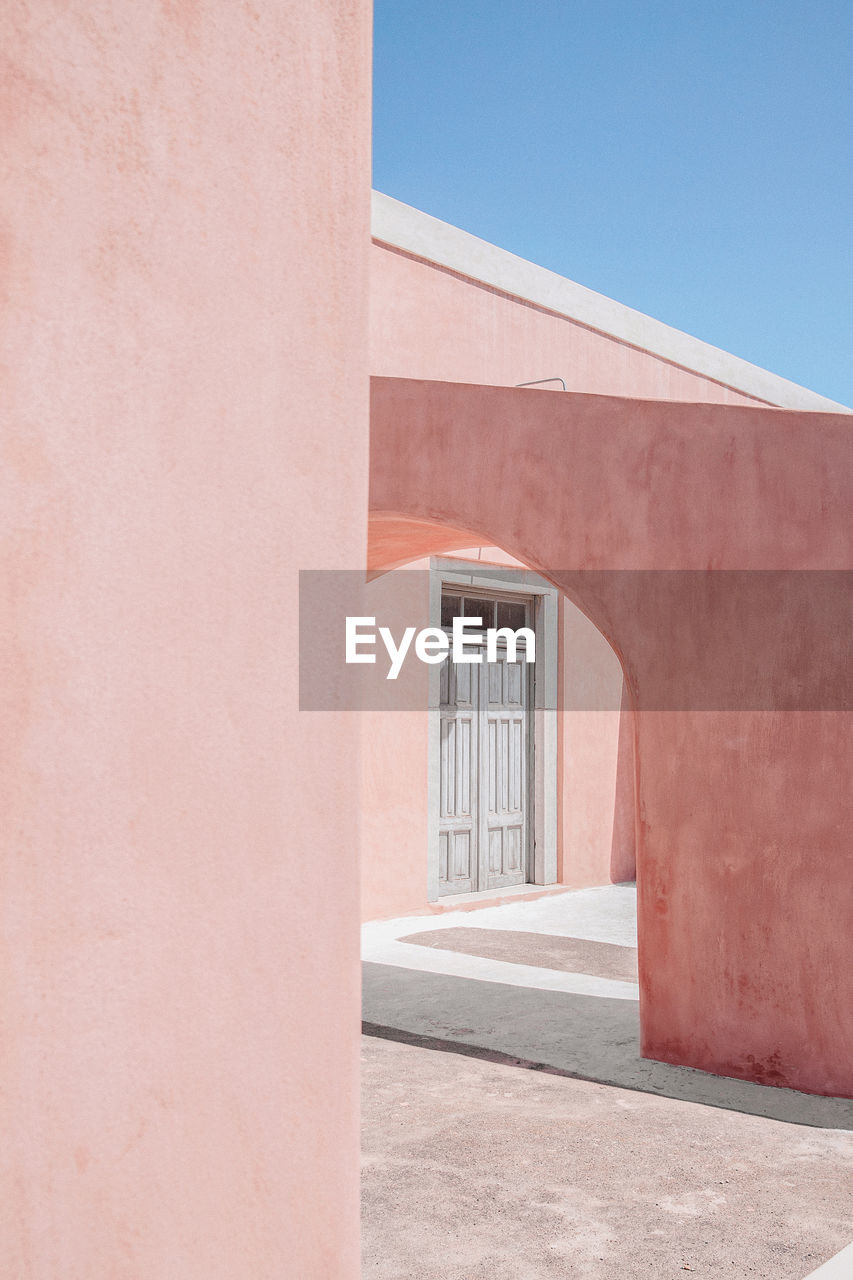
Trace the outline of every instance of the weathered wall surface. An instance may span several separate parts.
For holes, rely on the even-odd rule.
[[[382,514],[384,554],[392,554],[393,512],[419,523],[400,522],[400,546],[426,548],[429,528],[468,529],[551,579],[589,615],[621,656],[637,711],[638,870],[642,1044],[646,1056],[817,1093],[853,1095],[853,961],[849,925],[853,894],[849,873],[850,673],[849,511],[853,502],[849,416],[733,406],[679,404],[396,379],[374,379],[371,418],[371,505]]]
[[[357,1276],[357,863],[358,757],[355,719],[297,714],[295,630],[297,568],[363,565],[367,467],[366,259],[369,230],[369,6],[298,2],[121,4],[98,1],[5,6],[2,45],[8,63],[3,111],[3,470],[2,981],[0,985],[3,1126],[0,1273],[23,1280],[223,1280]]]

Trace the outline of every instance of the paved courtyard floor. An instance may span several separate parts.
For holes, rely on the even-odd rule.
[[[478,910],[371,924],[364,927],[364,1276],[385,1280],[534,1280],[557,1277],[669,1280],[686,1275],[802,1280],[845,1247],[853,1236],[853,1103],[731,1081],[638,1058],[633,889],[616,886]],[[840,1280],[853,1274],[849,1257],[832,1264]]]

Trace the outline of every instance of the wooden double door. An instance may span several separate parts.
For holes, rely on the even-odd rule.
[[[464,893],[522,884],[529,879],[531,737],[532,667],[526,660],[524,647],[519,645],[515,661],[509,661],[505,644],[498,646],[497,661],[487,663],[484,645],[481,664],[461,664],[446,660],[440,668],[440,760],[439,893],[444,894]],[[448,626],[454,610],[487,615],[484,624],[521,626],[528,625],[533,602],[514,600],[499,610],[500,600],[445,596],[442,621]]]

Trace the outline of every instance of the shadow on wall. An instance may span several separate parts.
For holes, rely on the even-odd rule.
[[[634,725],[628,690],[623,682],[622,702],[619,722],[612,840],[611,844],[610,875],[611,883],[636,882],[636,802],[635,779]]]
[[[820,1128],[853,1130],[853,1101],[771,1087],[642,1058],[639,1052],[639,1013],[637,1001],[521,987],[423,972],[390,965],[363,964],[363,1029],[366,1034],[545,1072]]]

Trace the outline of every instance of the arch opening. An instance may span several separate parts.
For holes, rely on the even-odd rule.
[[[507,539],[498,540],[490,529],[465,527],[389,511],[373,512],[369,520],[369,580],[386,608],[395,597],[394,582],[422,573],[432,578],[434,614],[436,584],[446,583],[445,597],[466,588],[446,584],[461,575],[470,578],[472,591],[496,591],[514,576],[537,594],[538,609],[550,593],[554,609],[553,691],[546,697],[541,690],[531,699],[531,716],[553,715],[551,758],[546,766],[553,770],[554,818],[549,830],[538,824],[539,849],[529,860],[529,888],[586,888],[636,879],[633,713],[618,653],[571,592],[513,553]],[[365,824],[364,917],[368,919],[407,914],[450,899],[440,892],[436,863],[434,805],[425,793],[424,778],[436,764],[438,752],[430,738],[439,732],[438,716],[429,728],[423,718],[408,712],[389,722],[370,717],[365,768]],[[545,770],[546,749],[540,741],[531,755],[534,769]],[[543,778],[534,776],[530,789],[543,806]],[[547,674],[540,665],[535,678],[544,682]]]
[[[831,1009],[851,1006],[849,948],[842,894],[848,850],[838,833],[848,826],[837,782],[853,750],[844,716],[847,666],[838,661],[837,628],[818,626],[845,612],[820,573],[847,564],[839,513],[849,508],[849,423],[828,415],[781,414],[773,409],[666,402],[409,379],[372,379],[370,505],[384,525],[386,564],[397,518],[407,520],[408,552],[427,553],[439,525],[446,550],[461,533],[475,532],[480,545],[497,544],[552,583],[596,626],[618,658],[633,708],[637,848],[639,877],[641,1036],[643,1056],[726,1076],[816,1093],[850,1096],[851,1026],[840,1029]],[[801,573],[800,585],[830,593],[825,615],[786,605],[756,573]],[[817,938],[827,961],[818,972],[811,960]],[[793,803],[807,778],[808,804]]]

